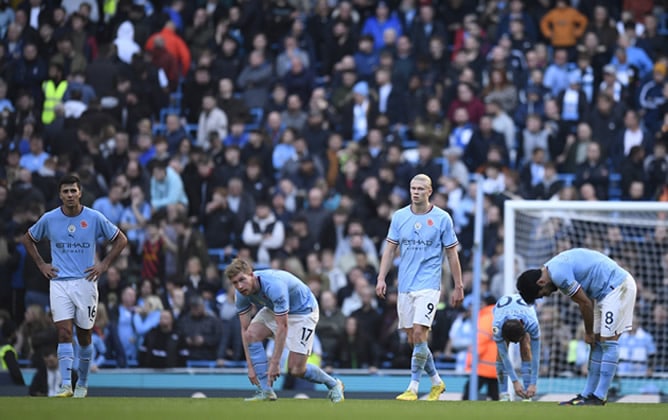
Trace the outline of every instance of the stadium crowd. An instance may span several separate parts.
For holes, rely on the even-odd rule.
[[[221,276],[223,266],[236,256],[246,257],[260,267],[286,268],[308,284],[320,300],[321,313],[317,333],[323,367],[340,368],[408,368],[411,351],[404,335],[396,329],[396,288],[381,302],[373,294],[379,261],[392,212],[408,203],[408,182],[417,172],[429,175],[434,183],[433,203],[450,212],[456,226],[466,289],[471,291],[475,189],[485,190],[483,290],[500,297],[503,286],[503,202],[508,199],[599,200],[668,200],[668,9],[665,1],[639,0],[486,0],[0,0],[0,340],[13,342],[20,358],[40,367],[57,340],[48,313],[48,284],[17,240],[44,211],[58,206],[57,181],[64,173],[77,172],[84,185],[84,204],[98,210],[124,230],[131,244],[99,281],[100,299],[94,338],[98,355],[94,367],[181,366],[196,360],[227,367],[244,360],[232,289]],[[658,230],[649,237],[656,270],[639,276],[640,328],[655,339],[644,355],[668,364],[668,235]],[[469,298],[461,310],[446,305],[451,283],[445,280],[430,345],[438,359],[463,373],[472,337]],[[572,321],[556,332],[547,330],[545,373],[583,362],[576,345],[578,323]],[[546,310],[539,315],[552,328],[549,320],[564,315]],[[48,256],[48,243],[39,243],[43,256]]]

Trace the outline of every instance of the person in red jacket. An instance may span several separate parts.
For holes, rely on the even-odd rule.
[[[186,42],[176,33],[175,24],[170,20],[168,20],[161,31],[150,36],[145,45],[145,50],[153,52],[155,45],[155,41],[157,37],[161,37],[164,41],[164,47],[177,61],[179,63],[181,75],[185,77],[188,73],[191,63],[191,54]]]

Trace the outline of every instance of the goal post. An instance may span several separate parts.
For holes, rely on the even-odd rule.
[[[633,323],[641,329],[620,339],[620,363],[611,396],[631,394],[668,392],[668,262],[668,202],[641,202],[539,201],[507,200],[504,205],[503,293],[514,293],[517,276],[525,269],[539,267],[549,259],[565,249],[583,247],[599,250],[612,258],[631,273],[638,283],[638,295]],[[562,393],[579,393],[584,385],[588,347],[583,340],[583,321],[576,304],[559,292],[536,303],[541,326],[542,346],[539,392]]]

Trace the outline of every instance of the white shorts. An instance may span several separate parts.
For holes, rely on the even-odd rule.
[[[636,299],[636,283],[632,276],[628,276],[622,284],[616,288],[604,298],[600,302],[596,301],[594,305],[594,333],[599,334],[603,337],[612,337],[623,332],[631,330],[632,325],[634,308]]]
[[[74,280],[54,280],[50,281],[50,301],[52,316],[54,322],[66,320],[70,319],[74,320],[75,325],[82,329],[88,330],[93,328],[97,311],[98,297],[97,282],[88,280],[82,278]]]
[[[286,340],[286,348],[291,352],[307,355],[310,355],[313,346],[315,331],[319,318],[319,311],[317,307],[310,314],[298,315],[294,314],[288,315],[288,330]],[[277,325],[274,313],[269,309],[264,307],[251,319],[251,324],[255,323],[259,323],[265,326],[272,331],[274,337],[277,330]]]
[[[398,329],[404,329],[411,328],[416,324],[431,327],[433,322],[440,297],[440,290],[425,289],[418,291],[398,294],[397,306],[398,316]]]

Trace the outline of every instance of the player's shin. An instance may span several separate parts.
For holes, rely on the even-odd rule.
[[[595,396],[602,400],[606,400],[609,387],[615,374],[619,358],[619,346],[617,341],[604,341],[599,344],[602,348],[602,355],[600,369],[600,378],[597,386],[594,392]]]
[[[261,342],[248,343],[249,356],[262,390],[267,390],[271,389],[268,383],[268,362],[264,347]]]
[[[57,354],[59,365],[59,369],[61,374],[63,386],[71,385],[71,380],[72,376],[71,374],[74,357],[73,345],[70,341],[70,343],[59,343],[57,349]]]
[[[439,385],[442,381],[435,366],[435,364],[432,352],[427,348],[428,354],[427,359],[424,366],[424,370],[431,379],[432,385]]]
[[[78,373],[79,377],[77,387],[88,387],[88,377],[90,364],[93,354],[93,344],[88,344],[90,345],[80,347],[79,358],[79,362]]]
[[[321,384],[325,384],[329,389],[333,388],[337,384],[336,380],[325,372],[320,368],[312,364],[307,364],[305,372],[303,378],[311,382]]]
[[[591,347],[588,369],[588,374],[584,389],[581,393],[582,396],[587,397],[592,395],[598,385],[601,371],[602,347],[600,342],[596,341]]]
[[[414,345],[411,361],[411,383],[415,382],[419,383],[421,376],[428,358],[429,351],[427,342],[421,342]]]

